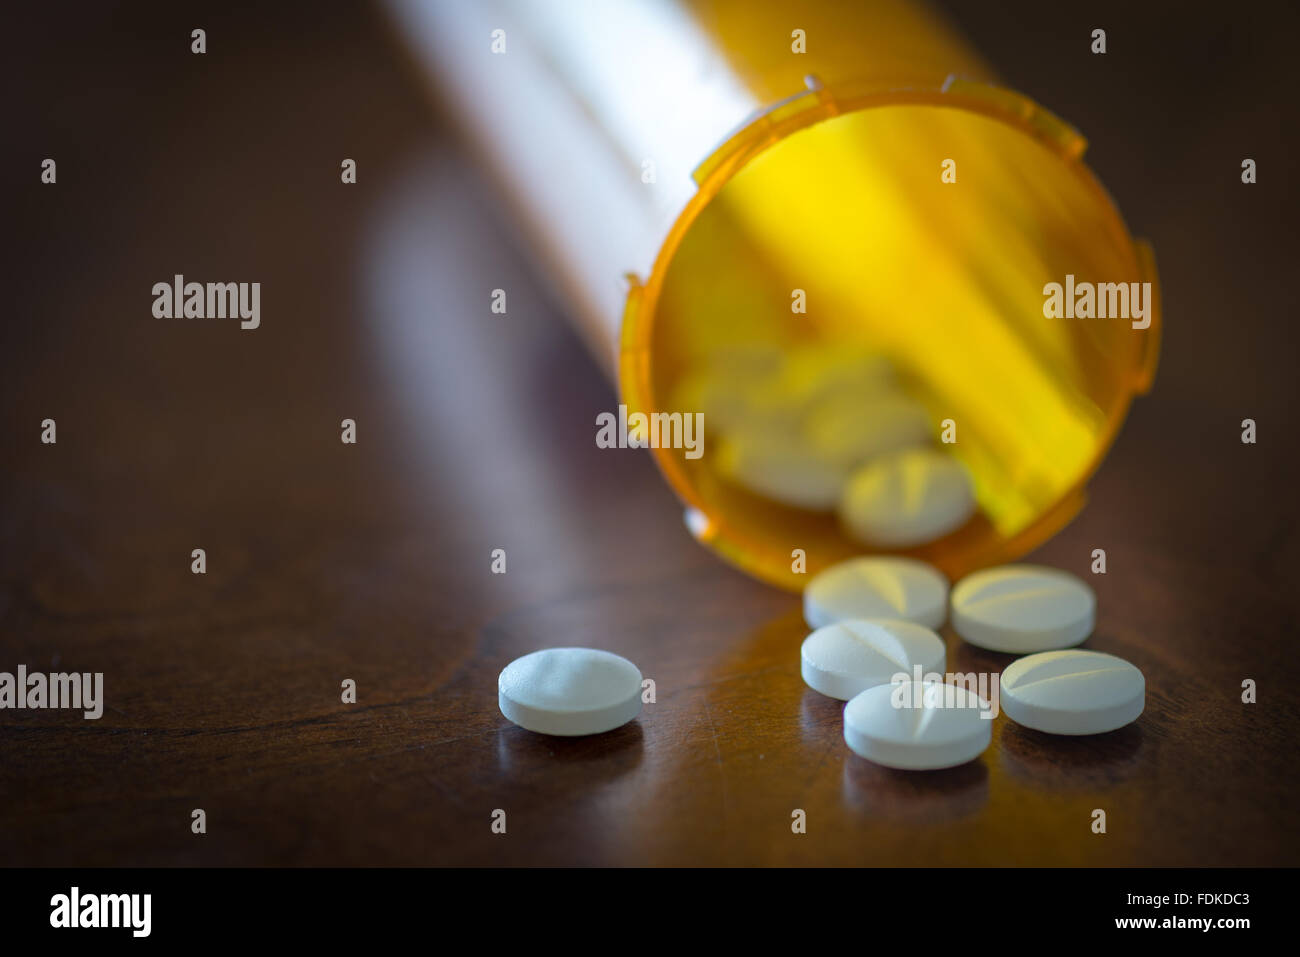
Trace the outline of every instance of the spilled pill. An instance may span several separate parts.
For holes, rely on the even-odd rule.
[[[1145,680],[1140,670],[1130,663],[1113,655],[1083,650],[1066,650],[1034,654],[1015,661],[1002,672],[1000,683],[1001,707],[1010,719],[1021,725],[1048,733],[1063,735],[1087,735],[1112,731],[1132,722],[1143,712],[1145,701]]]
[[[614,729],[632,720],[641,711],[642,675],[633,663],[616,654],[591,648],[563,647],[537,651],[514,660],[500,674],[498,684],[500,710],[506,718],[525,729],[543,734],[573,736],[596,734]]]
[[[961,580],[951,592],[951,620],[954,630],[969,643],[994,651],[1023,654],[1059,649],[1078,644],[1090,635],[1094,626],[1096,601],[1094,591],[1079,578],[1065,571],[1036,565],[1007,565],[976,572]]]
[[[838,563],[813,576],[803,593],[804,618],[809,626],[816,628],[846,619],[875,618],[902,619],[933,629],[942,625],[947,613],[948,581],[938,570],[920,560],[898,557],[861,557]]]
[[[819,628],[806,638],[801,648],[802,676],[808,686],[829,697],[847,701],[868,688],[888,683],[900,672],[912,676],[914,667],[919,665],[923,674],[943,673],[945,665],[945,647],[938,635],[928,628],[903,620],[875,619],[850,619]]]
[[[975,512],[975,501],[970,482],[964,468],[954,457],[932,449],[908,449],[879,456],[851,476],[845,488],[839,511],[841,522],[854,537],[865,543],[889,547],[906,547],[934,541],[965,524]]]
[[[991,743],[992,720],[980,716],[990,707],[982,698],[964,688],[938,682],[911,682],[896,685],[886,684],[867,689],[849,701],[844,711],[844,738],[851,750],[870,761],[887,767],[912,770],[940,769],[959,765],[978,757]]]

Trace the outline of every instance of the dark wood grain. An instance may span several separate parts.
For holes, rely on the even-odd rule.
[[[425,103],[372,10],[347,4],[236,11],[142,4],[114,14],[89,4],[23,11],[3,59],[13,116],[4,152],[8,315],[0,328],[0,669],[103,671],[108,708],[99,722],[53,711],[0,712],[0,862],[7,865],[632,864],[1297,864],[1297,518],[1293,13],[1236,11],[1229,25],[1158,8],[961,5],[958,19],[1009,81],[1077,123],[1093,140],[1091,159],[1138,234],[1153,238],[1164,281],[1167,336],[1157,388],[1135,408],[1080,517],[1032,559],[1086,574],[1092,548],[1109,552],[1093,649],[1124,655],[1147,673],[1148,709],[1135,726],[1095,738],[1061,741],[997,720],[992,749],[969,766],[926,775],[886,771],[851,756],[841,739],[840,707],[799,680],[799,600],[746,579],[691,542],[676,502],[644,453],[597,450],[593,421],[616,397],[568,329],[488,190]],[[623,652],[657,682],[658,700],[634,723],[602,737],[556,741],[513,728],[496,709],[495,676],[517,654],[572,642]],[[150,286],[175,274],[263,282],[262,328],[152,320]],[[947,634],[955,670],[997,670],[1008,661]],[[1113,53],[1091,59],[1083,38],[1104,18]],[[189,29],[207,26],[210,53],[189,55]],[[487,312],[493,287],[510,289],[508,317]],[[58,186],[36,182],[43,157],[58,157]],[[1243,156],[1260,162],[1258,186],[1239,184]],[[358,185],[338,183],[342,157],[358,159]],[[1240,444],[1239,421],[1259,421],[1259,445]],[[341,418],[357,419],[359,444],[339,443]],[[489,574],[492,548],[507,549],[508,574]],[[189,573],[193,547],[207,549],[208,575]],[[57,419],[58,445],[41,445],[39,422]],[[208,834],[190,834],[190,809],[207,810]],[[1242,679],[1258,680],[1259,703],[1240,703]],[[357,680],[358,704],[339,702],[342,679]],[[508,811],[508,834],[490,833],[493,809]],[[808,834],[791,834],[792,809],[807,811]],[[1088,828],[1096,807],[1108,810],[1108,834]]]

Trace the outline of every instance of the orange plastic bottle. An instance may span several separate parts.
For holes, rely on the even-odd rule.
[[[399,32],[443,99],[456,111],[533,237],[544,268],[567,298],[584,337],[617,381],[629,413],[672,410],[689,376],[740,356],[867,354],[885,357],[909,392],[956,441],[942,446],[962,463],[973,484],[978,514],[948,535],[900,552],[930,561],[952,576],[1022,555],[1058,531],[1083,504],[1085,485],[1114,439],[1132,400],[1153,382],[1160,334],[1159,290],[1150,248],[1132,238],[1114,204],[1083,162],[1084,138],[1034,102],[997,84],[992,71],[926,6],[894,0],[784,4],[737,0],[692,3],[387,0]],[[709,425],[702,456],[672,447],[654,448],[655,460],[687,507],[687,525],[700,541],[749,573],[784,587],[801,588],[808,575],[847,556],[881,550],[853,538],[835,514],[768,500],[722,475]],[[1091,317],[1048,315],[1051,284],[1098,290]]]

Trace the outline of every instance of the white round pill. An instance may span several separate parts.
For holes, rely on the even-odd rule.
[[[745,375],[704,369],[692,372],[677,383],[671,392],[673,407],[685,413],[699,412],[703,414],[704,427],[714,436],[751,427],[759,429],[776,427],[788,430],[798,429],[801,421],[802,411],[782,390],[779,380],[774,375],[762,380]]]
[[[879,456],[853,474],[845,486],[839,510],[841,522],[854,537],[866,543],[890,547],[906,547],[934,541],[964,525],[975,512],[975,501],[970,481],[963,466],[952,456],[935,450],[918,448],[894,452]]]
[[[849,467],[860,466],[883,454],[925,445],[935,436],[926,407],[906,395],[890,391],[857,391],[841,390],[821,401],[809,412],[805,428],[811,445],[827,459]]]
[[[763,497],[791,506],[813,511],[833,511],[841,496],[847,476],[846,470],[821,458],[796,434],[777,428],[748,426],[729,434],[717,453],[719,471],[729,480]]]
[[[938,570],[920,560],[898,557],[861,557],[838,563],[813,576],[803,592],[804,617],[809,627],[818,628],[844,619],[873,618],[904,619],[934,630],[941,626],[947,614],[948,581]]]
[[[1113,655],[1083,650],[1042,652],[1019,659],[1003,670],[1000,681],[1001,708],[1009,718],[1019,724],[1044,732],[1062,735],[1087,735],[1112,731],[1132,722],[1143,712],[1145,701],[1145,680],[1140,670],[1130,663]]]
[[[705,428],[709,431],[711,439],[720,434],[743,423],[747,412],[747,391],[750,387],[748,383],[729,380],[722,376],[700,370],[691,373],[679,381],[674,387],[671,394],[671,407],[687,414],[702,413]]]
[[[886,357],[873,351],[836,341],[832,344],[819,343],[795,347],[786,351],[782,372],[782,380],[789,391],[807,403],[815,403],[835,393],[848,390],[856,392],[888,390],[894,385],[896,378],[892,365]]]
[[[808,686],[829,697],[847,701],[868,688],[889,683],[901,672],[911,678],[915,667],[920,665],[922,676],[943,673],[945,664],[945,647],[938,635],[930,629],[904,620],[876,619],[850,619],[819,628],[806,638],[801,647],[802,675]]]
[[[848,703],[844,712],[844,736],[849,748],[862,757],[887,767],[912,770],[938,769],[956,766],[978,757],[991,743],[992,720],[982,717],[989,709],[988,703],[965,688],[939,682],[913,682],[879,685],[862,692]]]
[[[549,735],[574,736],[596,734],[614,729],[634,719],[641,710],[641,673],[633,663],[613,653],[590,648],[564,647],[541,650],[513,660],[500,674],[498,684],[500,710],[507,719],[528,730]]]
[[[1094,591],[1076,576],[1061,570],[1035,565],[1007,565],[976,572],[961,580],[951,592],[951,620],[954,630],[970,643],[994,651],[1022,654],[1058,649],[1078,644],[1091,634],[1094,626],[1096,601]]]

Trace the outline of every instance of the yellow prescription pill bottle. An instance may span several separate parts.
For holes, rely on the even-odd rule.
[[[1131,399],[1152,385],[1160,336],[1159,289],[1150,248],[1132,237],[1111,199],[1083,162],[1084,137],[1043,108],[1006,87],[930,7],[904,0],[780,3],[763,0],[385,0],[398,34],[437,94],[460,119],[592,348],[618,383],[627,421],[660,425],[639,434],[684,504],[690,532],[727,560],[765,581],[797,590],[819,569],[853,555],[880,552],[923,558],[955,578],[978,567],[1014,559],[1047,540],[1082,507],[1084,487],[1117,434]],[[835,505],[837,482],[893,448],[921,442],[952,456],[967,476],[976,507],[968,520],[931,540],[881,546],[852,533]],[[681,429],[702,412],[702,437]]]

